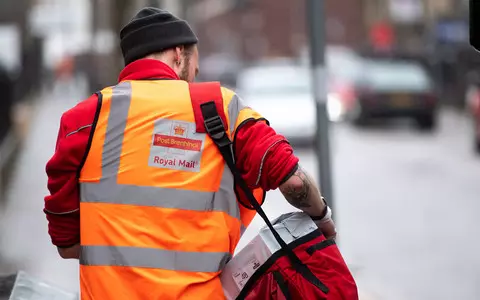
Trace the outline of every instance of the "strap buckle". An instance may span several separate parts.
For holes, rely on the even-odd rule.
[[[232,142],[228,137],[225,130],[224,123],[220,116],[216,115],[216,116],[209,118],[205,119],[204,122],[205,128],[208,134],[220,148],[223,148],[228,146],[231,147],[232,143]]]
[[[218,140],[220,139],[226,134],[224,125],[223,121],[219,115],[212,117],[204,120],[204,122],[205,128],[207,132],[213,139]]]

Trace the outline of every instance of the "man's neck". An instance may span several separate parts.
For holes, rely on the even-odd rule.
[[[174,59],[169,57],[165,54],[152,54],[148,56],[147,55],[146,59],[151,59],[159,61],[167,65],[171,68],[173,69],[174,67]]]

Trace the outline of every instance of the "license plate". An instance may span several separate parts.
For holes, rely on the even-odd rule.
[[[412,100],[410,96],[406,95],[397,95],[392,97],[392,106],[402,108],[409,107],[412,105]]]

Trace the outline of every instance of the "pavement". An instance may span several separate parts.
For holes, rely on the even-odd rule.
[[[0,264],[0,273],[11,272],[20,269],[26,271],[32,275],[71,291],[78,291],[78,262],[59,259],[56,249],[51,243],[47,231],[47,224],[43,209],[43,198],[48,194],[45,167],[46,163],[54,153],[55,145],[62,113],[72,107],[87,96],[84,88],[75,88],[68,85],[58,85],[53,92],[44,92],[37,101],[32,102],[32,107],[23,110],[30,120],[26,136],[24,138],[22,150],[17,160],[16,167],[12,172],[10,182],[6,192],[7,203],[4,207],[0,207],[0,259],[4,261]]]
[[[420,132],[411,124],[401,122],[357,129],[345,124],[334,124],[331,134],[336,216],[339,246],[357,281],[363,300],[473,300],[480,299],[480,259],[478,255],[480,251],[480,219],[477,214],[480,209],[480,157],[476,157],[472,148],[470,122],[462,113],[445,110],[440,113],[440,126],[435,133]],[[71,291],[78,291],[78,265],[73,261],[60,260],[49,240],[46,221],[42,212],[43,198],[47,193],[44,166],[53,153],[61,113],[71,107],[86,94],[74,91],[61,99],[58,95],[46,94],[38,104],[32,117],[32,124],[7,193],[8,204],[0,214],[0,252],[9,263],[30,273]],[[277,191],[269,193],[264,207],[271,218],[293,210]],[[308,149],[296,149],[305,170],[316,176],[316,161],[314,153]],[[238,247],[243,247],[263,225],[261,219],[255,218]]]

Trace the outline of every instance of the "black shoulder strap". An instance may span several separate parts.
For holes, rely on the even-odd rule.
[[[204,120],[205,129],[207,133],[212,139],[218,148],[223,157],[234,176],[236,182],[243,191],[247,197],[249,202],[252,206],[267,224],[277,240],[282,247],[288,247],[281,237],[279,236],[258,202],[242,177],[240,172],[235,165],[235,160],[233,154],[233,144],[225,130],[223,122],[218,114],[217,109],[213,101],[201,105],[201,109]]]
[[[246,183],[242,177],[240,172],[235,165],[235,160],[233,154],[233,145],[225,129],[225,125],[219,115],[214,101],[210,101],[202,104],[200,106],[204,121],[205,129],[207,133],[216,145],[234,176],[236,182],[243,191],[251,204],[264,221],[281,247],[282,251],[288,256],[294,268],[307,280],[318,288],[324,293],[328,293],[328,289],[297,256],[281,237],[275,229]]]

